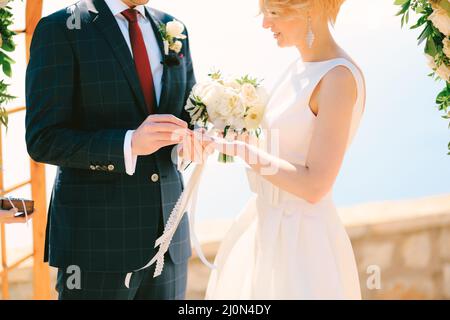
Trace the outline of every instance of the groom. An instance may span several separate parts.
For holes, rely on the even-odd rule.
[[[191,254],[188,219],[184,217],[174,238],[161,276],[153,278],[154,266],[133,273],[129,287],[125,287],[125,278],[128,272],[140,269],[156,254],[155,241],[162,233],[164,225],[183,188],[182,177],[171,158],[173,146],[181,142],[183,132],[187,132],[188,115],[184,110],[185,102],[195,81],[188,39],[183,40],[181,52],[165,49],[159,26],[175,20],[172,16],[144,6],[149,0],[82,0],[70,8],[57,12],[41,20],[34,34],[26,81],[27,112],[26,117],[26,141],[29,154],[36,161],[58,166],[49,208],[46,243],[46,261],[58,268],[57,289],[60,299],[184,299],[187,276],[187,261]]]

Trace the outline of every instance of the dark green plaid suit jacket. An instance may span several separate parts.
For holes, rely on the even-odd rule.
[[[123,146],[127,130],[136,129],[148,116],[132,56],[115,19],[103,0],[84,0],[77,3],[71,10],[78,10],[81,18],[81,29],[68,29],[66,23],[71,13],[67,10],[62,10],[42,19],[38,25],[33,38],[26,80],[27,111],[26,116],[26,141],[29,154],[36,161],[58,166],[49,209],[49,220],[47,228],[47,258],[52,266],[63,268],[73,264],[85,271],[126,272],[143,267],[155,253],[154,243],[161,233],[161,228],[168,217],[183,188],[182,178],[171,158],[172,147],[165,148],[150,156],[139,157],[134,176],[126,175]],[[184,110],[185,102],[195,81],[188,38],[182,49],[183,57],[179,66],[164,67],[162,92],[157,112],[161,114],[172,114],[189,122],[188,114]],[[175,264],[185,262],[191,254],[188,220],[185,216],[173,240],[169,255]],[[149,8],[147,14],[151,19],[154,31],[159,41],[159,49],[163,54],[163,43],[157,28],[159,23],[166,23],[173,20],[172,16]],[[158,174],[160,178],[157,182],[152,182],[152,174]],[[88,3],[95,8],[97,12],[89,9]]]

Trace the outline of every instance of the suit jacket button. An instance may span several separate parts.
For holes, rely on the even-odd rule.
[[[96,165],[95,169],[98,171],[101,171],[102,169],[103,168],[99,165]]]
[[[151,181],[156,183],[157,182],[159,181],[159,175],[157,174],[153,174],[151,177]]]
[[[110,164],[109,166],[108,164],[108,171],[114,171],[115,169],[114,165]]]
[[[90,169],[92,170],[96,170],[96,166],[94,165],[90,165]]]

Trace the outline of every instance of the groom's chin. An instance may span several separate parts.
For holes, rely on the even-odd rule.
[[[136,5],[144,5],[148,4],[149,0],[128,0],[132,3]]]

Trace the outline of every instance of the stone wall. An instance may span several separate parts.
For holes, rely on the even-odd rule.
[[[358,266],[363,298],[368,299],[450,299],[450,195],[411,200],[365,204],[338,210],[352,242]],[[232,223],[228,220],[217,220],[198,224],[197,233],[209,260],[213,261],[221,239]],[[199,261],[194,252],[194,256],[189,265],[188,290],[187,299],[203,299],[210,270]],[[32,299],[31,266],[26,267],[13,271],[10,276],[11,299]],[[52,286],[54,286],[56,271],[52,269]],[[376,280],[380,280],[378,289]]]
[[[339,209],[339,213],[350,237],[354,249],[359,271],[363,299],[450,299],[450,195],[411,200],[365,204],[352,207]],[[202,242],[208,259],[212,261],[221,239],[231,223],[230,221],[208,222],[198,226],[198,235]],[[188,299],[199,299],[203,297],[207,282],[209,271],[196,257],[190,261]]]

